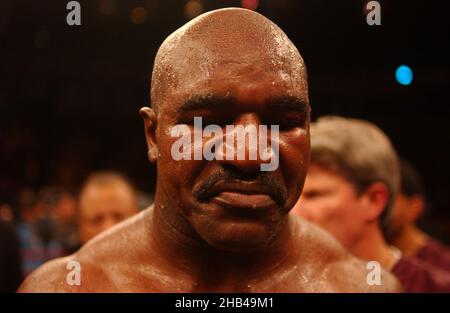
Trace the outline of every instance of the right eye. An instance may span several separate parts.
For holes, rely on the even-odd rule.
[[[304,128],[306,124],[307,118],[307,113],[302,113],[289,111],[285,112],[274,113],[273,116],[268,116],[266,122],[265,120],[266,125],[279,125],[280,131],[288,131],[294,128]]]

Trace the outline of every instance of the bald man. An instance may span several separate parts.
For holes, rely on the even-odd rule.
[[[91,174],[85,182],[79,197],[79,208],[78,217],[79,235],[81,244],[84,244],[97,235],[138,212],[137,197],[134,189],[129,182],[127,178],[116,172],[105,171]]]
[[[154,206],[97,237],[72,256],[51,262],[39,269],[22,284],[21,291],[118,292],[292,292],[396,291],[397,281],[389,274],[382,272],[382,285],[368,285],[366,264],[351,256],[332,237],[305,221],[288,214],[301,193],[310,157],[309,124],[309,106],[306,71],[303,60],[296,48],[279,27],[258,13],[243,9],[231,8],[213,11],[199,16],[172,34],[164,41],[157,54],[152,75],[151,96],[153,109],[142,109],[150,163],[157,163],[157,183]],[[205,153],[211,146],[211,129],[224,136],[212,137],[219,142],[225,136],[234,138],[236,130],[229,126],[257,126],[270,125],[271,146],[260,157],[250,158],[254,147],[250,145],[250,139],[235,149],[235,144],[216,145],[215,158],[207,158]],[[67,265],[71,260],[81,265],[81,284],[66,284]],[[191,136],[181,137],[188,143],[180,148],[177,134],[194,132],[194,138],[199,131],[198,118],[208,125],[192,145]],[[268,170],[263,170],[263,165],[276,160],[279,164]],[[237,151],[244,151],[244,158],[236,156]],[[224,150],[233,152],[220,157]],[[204,136],[208,129],[210,136]]]

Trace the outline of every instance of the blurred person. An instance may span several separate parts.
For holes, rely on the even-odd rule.
[[[19,219],[23,219],[25,221],[31,220],[33,214],[32,210],[31,210],[36,200],[36,193],[33,189],[29,188],[23,188],[18,192],[16,201],[17,211],[19,216],[18,217]]]
[[[97,235],[114,225],[124,220],[138,212],[137,194],[134,188],[130,182],[124,175],[110,171],[99,172],[94,173],[88,177],[82,188],[79,199],[79,214],[78,218],[79,232],[81,243],[84,244]]]
[[[426,206],[426,199],[423,182],[418,172],[411,163],[405,160],[400,160],[401,178],[400,191],[398,195],[393,209],[391,222],[389,224],[390,242],[401,250],[404,255],[409,257],[413,257],[422,261],[427,264],[450,272],[450,249],[438,240],[423,232],[416,224],[417,220],[421,217],[425,210]]]
[[[19,209],[20,214],[20,218],[17,226],[17,230],[21,245],[21,253],[23,268],[23,274],[26,276],[48,260],[66,255],[61,244],[56,237],[54,221],[52,220],[51,211],[55,195],[54,189],[46,187],[40,190],[36,196],[28,189],[24,190],[19,193],[19,199],[18,203],[22,205]]]
[[[80,246],[78,237],[77,216],[77,205],[75,197],[68,191],[60,189],[56,195],[51,210],[51,217],[54,223],[55,231],[55,237],[60,243],[66,254],[70,254],[76,251]]]
[[[14,220],[14,213],[12,207],[7,203],[2,203],[4,204],[0,204],[0,220],[1,220],[8,223],[12,223]]]
[[[15,292],[19,286],[22,279],[22,273],[20,251],[20,243],[14,228],[11,224],[0,220],[0,293],[9,292]]]
[[[303,192],[294,209],[294,213],[320,226],[329,232],[343,244],[352,254],[366,261],[376,261],[395,275],[403,285],[406,292],[450,292],[450,276],[443,272],[433,270],[417,260],[402,256],[400,251],[386,242],[385,237],[392,214],[392,209],[399,187],[400,174],[397,155],[388,138],[378,127],[366,121],[333,116],[321,117],[311,125],[311,162]]]
[[[208,12],[195,18],[170,35],[159,48],[154,63],[151,84],[152,108],[141,108],[150,163],[156,164],[157,176],[155,199],[153,206],[96,237],[71,256],[50,262],[39,269],[22,284],[20,291],[117,292],[289,292],[398,291],[398,283],[392,275],[382,270],[383,285],[368,285],[366,264],[350,254],[331,236],[312,224],[288,214],[301,193],[309,161],[309,105],[306,69],[300,53],[282,30],[270,20],[251,10],[228,8]],[[206,118],[213,125],[259,126],[263,124],[279,126],[279,135],[270,143],[279,146],[266,160],[243,158],[193,159],[191,150],[190,159],[176,160],[171,151],[176,140],[170,132],[178,125],[194,131],[194,117]],[[77,262],[82,269],[80,285],[66,285],[67,262]],[[264,162],[281,160],[280,166],[268,171],[260,170]],[[241,145],[247,156],[252,149],[248,140]],[[194,149],[205,148],[208,141],[204,137]]]

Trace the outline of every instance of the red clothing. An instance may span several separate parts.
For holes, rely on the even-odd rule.
[[[445,271],[450,272],[450,249],[437,240],[430,238],[424,246],[416,253],[415,258],[416,258],[429,265],[440,269]]]
[[[397,278],[403,286],[405,292],[450,292],[450,275],[448,272],[429,266],[417,259],[403,257],[393,266],[392,272]]]

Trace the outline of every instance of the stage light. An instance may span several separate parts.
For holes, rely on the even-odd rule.
[[[399,84],[400,83],[402,85],[410,85],[412,81],[413,77],[413,73],[410,67],[409,67],[405,65],[402,65],[398,67],[396,71],[396,78]]]

